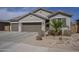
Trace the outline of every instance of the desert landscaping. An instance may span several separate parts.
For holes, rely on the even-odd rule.
[[[72,51],[74,50],[75,51],[79,51],[79,41],[78,37],[79,39],[79,34],[74,34],[71,36],[62,36],[62,41],[61,38],[60,40],[61,36],[55,36],[57,37],[53,36],[45,36],[41,39],[43,40],[36,40],[35,38],[33,39],[28,40],[28,42],[26,39],[25,43],[32,44],[32,45],[45,47],[52,48],[56,48],[60,49],[58,48],[63,49],[67,49],[68,51],[68,49]]]
[[[47,36],[43,36],[42,39],[43,40],[36,40],[37,33],[25,32],[0,32],[0,51],[5,52],[49,52],[47,51],[52,52],[58,52],[56,51],[61,52],[74,52],[79,51],[79,41],[78,37],[79,39],[79,34],[77,34],[77,33],[70,36],[62,36],[62,41],[61,38],[60,40],[61,36],[50,36],[52,35]]]

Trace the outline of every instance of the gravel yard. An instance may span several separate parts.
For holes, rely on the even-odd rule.
[[[62,41],[58,40],[58,37],[49,36],[45,37],[43,37],[43,40],[36,40],[36,37],[37,33],[35,32],[0,32],[0,52],[56,52],[54,51],[58,52],[56,51],[61,52],[59,51],[64,52],[64,51],[67,52],[65,51],[69,52],[67,51],[71,52],[74,51],[72,52],[79,51],[79,41],[77,40],[79,36],[79,34],[75,34],[70,37],[66,36],[68,37],[64,36],[63,35],[63,40]]]

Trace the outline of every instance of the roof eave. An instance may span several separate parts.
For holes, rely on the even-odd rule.
[[[53,17],[59,14],[62,14],[69,17],[72,17],[72,15],[65,13],[58,12],[54,14],[49,16],[49,18]]]
[[[38,15],[31,13],[27,13],[29,14],[25,15],[22,17],[18,19],[10,20],[12,22],[17,22],[23,18],[28,16],[29,15],[33,15],[40,18],[47,20],[49,19],[47,18],[45,18],[39,15]]]

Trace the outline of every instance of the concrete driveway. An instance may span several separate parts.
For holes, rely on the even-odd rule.
[[[46,52],[50,51],[48,52],[54,51],[52,52],[59,51],[74,51],[72,50],[68,50],[56,48],[50,48],[37,46],[31,45],[33,44],[24,43],[24,41],[28,41],[30,39],[34,39],[34,37],[38,34],[34,32],[1,32],[0,30],[0,52]]]
[[[34,37],[38,34],[34,32],[8,32],[0,31],[0,52],[41,52],[48,51],[48,48],[36,46],[34,46],[23,42],[28,40],[30,39],[34,39],[32,38]]]

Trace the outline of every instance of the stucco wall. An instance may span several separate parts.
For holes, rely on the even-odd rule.
[[[49,15],[51,15],[51,13],[41,10],[39,10],[39,11],[34,14],[36,14],[41,16],[46,17]]]
[[[33,15],[28,15],[28,16],[20,20],[19,22],[43,22],[45,20],[43,19],[42,19]]]

